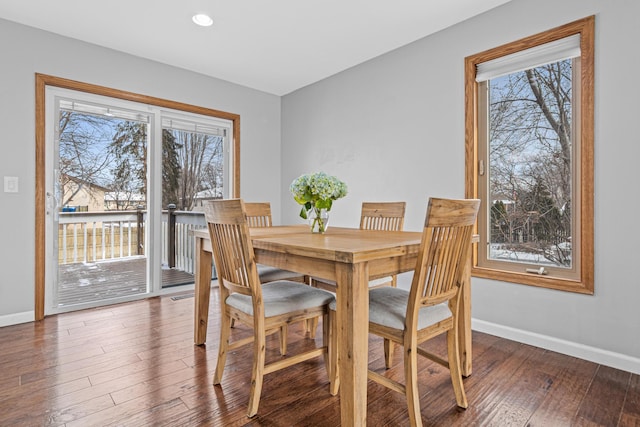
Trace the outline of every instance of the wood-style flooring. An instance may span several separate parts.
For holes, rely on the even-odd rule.
[[[0,328],[0,426],[336,426],[340,424],[339,397],[330,396],[324,364],[318,359],[266,376],[258,414],[253,420],[246,417],[251,361],[251,346],[230,352],[221,387],[211,385],[217,357],[218,293],[215,287],[212,291],[209,328],[206,347],[193,345],[193,298],[160,297],[112,306],[51,316],[43,321]],[[619,370],[474,331],[473,338],[473,374],[464,380],[469,406],[467,410],[457,409],[448,371],[427,360],[420,360],[420,389],[423,424],[430,426],[640,426],[640,376]],[[404,397],[369,381],[368,392],[368,424],[372,426],[404,426],[409,424]],[[291,325],[288,348],[291,353],[312,344],[299,325]],[[369,354],[370,368],[384,372],[382,341],[371,337]],[[401,350],[395,352],[396,365],[386,373],[395,378],[402,378]],[[269,337],[267,358],[278,358],[277,334]],[[435,339],[430,348],[445,351],[445,340]],[[233,333],[243,337],[249,330],[238,325]]]

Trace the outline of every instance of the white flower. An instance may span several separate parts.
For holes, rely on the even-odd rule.
[[[307,211],[311,209],[326,209],[328,212],[331,208],[332,202],[347,195],[347,187],[345,183],[333,176],[328,175],[322,172],[311,174],[305,174],[295,179],[290,186],[290,190],[293,195],[296,202],[303,206],[300,215],[303,218],[307,219]]]

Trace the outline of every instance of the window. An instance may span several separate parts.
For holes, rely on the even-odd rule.
[[[466,167],[466,196],[482,199],[482,208],[478,218],[479,243],[475,249],[472,271],[473,276],[583,293],[593,293],[593,66],[594,16],[468,57],[465,61]]]
[[[178,210],[192,211],[198,199],[231,198],[234,168],[231,163],[232,120],[181,110],[162,108],[149,104],[134,103],[83,92],[58,89],[60,145],[60,175],[63,180],[83,180],[85,188],[88,183],[97,183],[110,190],[106,197],[113,199],[113,207],[119,210],[135,209],[139,205],[146,206],[149,173],[147,169],[148,143],[153,143],[156,130],[150,127],[151,123],[159,121],[162,127],[162,208],[174,203]],[[64,196],[62,204],[67,206],[68,202]],[[70,197],[77,191],[67,191]],[[125,106],[113,106],[116,102]]]
[[[230,198],[229,183],[233,181],[230,172],[230,163],[229,135],[231,130],[226,123],[218,123],[212,119],[207,121],[191,116],[180,115],[176,112],[164,112],[162,116],[163,148],[163,186],[162,190],[163,206],[174,204],[180,210],[192,211],[197,205],[202,205],[204,200],[226,198]]]

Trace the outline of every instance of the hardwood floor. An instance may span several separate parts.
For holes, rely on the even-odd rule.
[[[246,418],[252,349],[244,347],[229,354],[221,387],[212,387],[211,382],[217,356],[218,292],[213,288],[207,346],[193,346],[193,298],[162,297],[48,317],[44,321],[0,328],[0,426],[336,426],[340,424],[339,398],[329,395],[327,375],[320,359],[266,376],[258,415],[253,419]],[[489,335],[473,332],[474,372],[464,381],[470,407],[466,410],[457,409],[448,371],[427,360],[420,360],[420,385],[423,422],[425,426],[640,426],[640,376]],[[373,426],[405,426],[408,422],[405,400],[401,395],[369,382],[368,395],[368,423]],[[384,372],[381,340],[371,337],[370,342],[370,368]],[[299,325],[291,325],[289,339],[289,352],[311,345]],[[279,358],[277,336],[273,335],[268,342],[267,358]],[[387,374],[402,379],[401,351],[396,351],[396,365]],[[444,351],[446,342],[437,339],[428,346]],[[247,335],[248,329],[238,325],[234,331],[235,336]]]

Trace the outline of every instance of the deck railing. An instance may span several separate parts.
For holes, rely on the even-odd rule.
[[[195,268],[195,240],[192,233],[194,230],[206,228],[205,214],[201,212],[183,211],[170,210],[163,212],[162,233],[162,261],[164,265],[194,274]],[[171,228],[175,230],[171,234]]]
[[[76,212],[59,212],[58,255],[58,263],[63,264],[83,262],[87,263],[146,255],[144,244],[144,239],[146,212],[142,210],[136,211]],[[169,210],[163,211],[161,228],[162,264],[194,274],[195,246],[192,230],[206,228],[204,213]],[[170,233],[170,228],[175,233]]]

